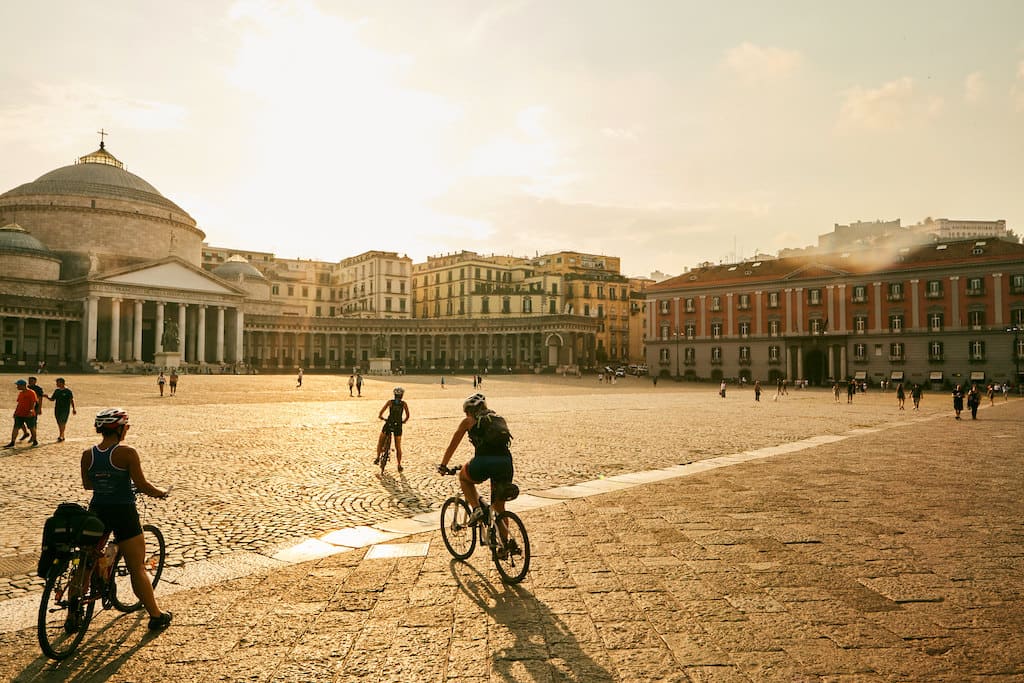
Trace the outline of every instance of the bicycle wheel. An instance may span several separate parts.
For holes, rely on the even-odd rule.
[[[120,549],[115,558],[111,579],[107,589],[107,596],[114,607],[123,612],[131,612],[139,609],[143,605],[135,594],[131,584],[131,576]],[[144,566],[152,585],[155,589],[159,581],[166,562],[166,547],[164,537],[158,528],[150,524],[145,524],[142,529],[145,542],[145,553]]]
[[[60,560],[53,565],[48,573],[40,604],[37,621],[37,635],[43,653],[52,659],[63,660],[71,655],[83,639],[93,614],[94,602],[89,600],[80,569],[86,557],[83,553],[73,558]]]
[[[497,542],[492,549],[492,558],[503,581],[507,583],[519,583],[525,576],[529,568],[530,560],[530,545],[526,529],[520,518],[514,513],[510,511],[504,511],[497,516],[495,523],[499,528],[504,524],[507,528],[507,537],[504,543]]]
[[[382,475],[384,472],[390,455],[392,440],[392,434],[389,432],[385,432],[384,439],[381,447],[380,460],[380,468]]]
[[[451,555],[459,560],[465,560],[472,554],[475,548],[477,539],[477,527],[469,525],[468,521],[471,513],[468,503],[462,499],[455,496],[446,500],[441,509],[441,527],[442,537],[447,548]]]

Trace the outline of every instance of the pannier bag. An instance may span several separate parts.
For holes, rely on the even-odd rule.
[[[97,544],[105,531],[104,525],[100,518],[78,503],[61,503],[45,522],[43,531],[41,553],[36,573],[43,578],[55,560],[68,555],[77,547],[88,547]]]

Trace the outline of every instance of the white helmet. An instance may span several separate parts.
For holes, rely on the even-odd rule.
[[[400,386],[396,386],[393,390],[394,396],[397,398],[401,398],[404,394],[404,388]]]
[[[464,412],[474,415],[487,408],[485,396],[479,393],[477,393],[470,396],[464,401],[463,406]]]
[[[128,424],[128,414],[123,408],[108,408],[99,412],[95,418],[94,425],[97,430],[108,428],[114,428],[123,426]]]

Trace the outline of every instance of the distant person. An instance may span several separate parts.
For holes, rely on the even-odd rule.
[[[350,375],[348,382],[348,388],[350,397],[354,396],[353,391],[354,391],[355,379],[354,375]]]
[[[759,380],[756,380],[754,386],[755,401],[759,403],[762,391],[761,385]]]
[[[160,398],[164,396],[164,390],[166,383],[166,377],[163,371],[160,371],[157,380],[159,391]]]
[[[175,368],[170,371],[168,379],[169,391],[170,396],[175,396],[178,383],[179,379],[179,376]]]
[[[957,383],[952,393],[954,411],[956,420],[960,420],[962,411],[964,406],[964,396],[961,385]]]
[[[361,373],[357,372],[356,375],[355,383],[357,391],[357,396],[361,398],[361,392],[363,384],[363,378]]]
[[[968,392],[967,399],[967,403],[972,415],[973,420],[977,420],[977,412],[981,402],[981,393],[977,385],[973,383],[971,388]]]
[[[905,391],[903,382],[898,382],[896,390],[896,395],[898,403],[898,407],[900,411],[905,411]]]
[[[840,397],[841,389],[838,381],[833,384],[833,388],[834,400],[836,403],[840,402]]]
[[[28,379],[28,388],[36,394],[36,401],[35,414],[37,418],[37,424],[36,428],[37,434],[39,429],[38,418],[42,415],[43,409],[43,402],[45,397],[45,393],[42,387],[37,382],[37,377],[31,375]],[[37,437],[33,437],[33,441],[35,441]]]
[[[71,414],[77,415],[77,410],[74,401],[73,392],[66,385],[65,379],[61,377],[55,380],[56,388],[47,398],[55,403],[54,412],[59,431],[56,441],[62,443],[65,439],[65,433],[66,425]]]
[[[915,384],[911,390],[911,396],[915,411],[919,411],[920,402],[922,397],[923,391],[919,384]]]
[[[720,385],[720,397],[725,398],[726,398],[727,382],[723,379]]]
[[[440,383],[441,389],[445,389],[445,379],[443,375],[440,378]]]
[[[298,369],[297,382],[297,387],[295,388],[300,388],[302,387],[303,377],[303,370],[301,367]]]
[[[849,404],[853,403],[854,396],[857,390],[857,384],[855,380],[849,380],[847,384],[847,403]]]
[[[380,464],[385,435],[389,433],[393,436],[395,446],[397,470],[400,474],[403,470],[402,461],[402,449],[401,444],[402,440],[403,426],[409,419],[410,415],[408,404],[403,400],[404,392],[403,387],[397,386],[393,389],[393,399],[386,402],[379,412],[378,418],[385,421],[378,440],[377,455],[374,464]]]
[[[10,442],[2,448],[8,449],[14,447],[18,432],[22,429],[28,430],[31,437],[30,446],[38,445],[36,434],[36,425],[37,421],[35,409],[37,401],[37,396],[33,390],[29,389],[26,380],[20,379],[14,383],[18,392],[13,416],[14,420]]]

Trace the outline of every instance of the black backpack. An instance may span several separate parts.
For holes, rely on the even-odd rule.
[[[509,447],[513,438],[504,418],[492,411],[487,411],[477,417],[477,425],[476,429],[477,439],[474,443],[483,453],[505,454],[509,453]]]
[[[61,503],[45,522],[42,539],[40,559],[37,568],[37,574],[44,578],[54,562],[60,558],[70,556],[76,548],[92,546],[99,542],[106,528],[100,518],[78,503]]]

